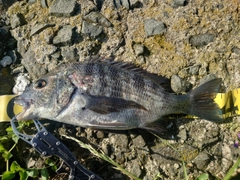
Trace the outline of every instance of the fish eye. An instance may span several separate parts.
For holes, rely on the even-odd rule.
[[[39,81],[38,79],[36,83],[35,84],[35,88],[39,89],[44,88],[47,84],[47,82],[45,80],[41,79]]]

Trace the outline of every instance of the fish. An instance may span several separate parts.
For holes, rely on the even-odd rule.
[[[187,93],[181,94],[173,93],[170,86],[169,79],[146,71],[130,63],[115,61],[111,61],[105,58],[99,58],[92,61],[86,61],[63,64],[31,83],[22,94],[15,99],[15,103],[23,106],[23,111],[16,116],[16,120],[27,120],[36,118],[53,120],[59,122],[87,128],[107,130],[126,130],[139,128],[155,132],[162,130],[161,123],[165,119],[171,115],[180,114],[187,114],[197,116],[203,119],[215,122],[221,122],[224,118],[221,110],[214,100],[215,96],[219,92],[221,84],[221,79],[217,78],[209,81],[203,84]]]

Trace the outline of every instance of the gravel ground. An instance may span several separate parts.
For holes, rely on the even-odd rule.
[[[82,61],[88,57],[98,54],[105,57],[114,56],[117,61],[124,61],[133,63],[149,71],[171,79],[172,89],[177,93],[185,92],[210,79],[217,77],[222,78],[222,92],[230,91],[239,87],[240,81],[240,14],[240,0],[234,0],[188,0],[65,0],[33,0],[11,1],[1,0],[0,5],[0,95],[11,93],[17,77],[28,75],[30,80],[35,80],[41,75],[55,68],[59,64],[69,62]],[[203,173],[207,173],[210,179],[223,179],[229,169],[233,166],[240,154],[240,147],[236,147],[237,136],[240,131],[240,117],[233,117],[220,124],[213,123],[202,119],[192,119],[176,118],[167,123],[172,125],[167,135],[163,137],[175,150],[158,138],[146,131],[134,130],[119,133],[96,131],[50,121],[44,121],[45,127],[63,141],[85,166],[98,174],[104,179],[129,179],[111,165],[93,155],[86,150],[80,148],[78,144],[61,137],[62,134],[75,137],[101,150],[129,171],[144,180],[161,179],[184,179],[182,160],[185,161],[187,172],[190,179],[195,179]],[[32,149],[21,141],[19,147],[21,154],[19,159],[25,167],[43,167],[44,160]],[[1,123],[0,127],[5,128],[7,124]],[[0,172],[4,172],[4,167],[0,167]],[[240,172],[239,166],[234,175]]]

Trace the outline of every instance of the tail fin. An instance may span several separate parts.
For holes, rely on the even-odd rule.
[[[215,98],[217,93],[219,92],[221,80],[222,79],[218,78],[209,81],[205,83],[197,88],[191,91],[188,95],[190,99],[190,109],[188,113],[192,115],[194,115],[204,119],[216,122],[221,122],[223,119],[222,112],[218,105],[214,102],[214,98]]]

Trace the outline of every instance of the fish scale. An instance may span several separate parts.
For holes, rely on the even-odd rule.
[[[101,58],[90,62],[78,62],[62,65],[55,70],[41,77],[36,81],[32,83],[22,95],[17,98],[16,103],[23,105],[23,112],[16,116],[18,120],[23,120],[31,118],[45,118],[57,121],[84,127],[88,127],[100,129],[122,130],[126,129],[141,128],[156,132],[157,133],[164,130],[162,126],[162,122],[168,116],[178,113],[194,115],[215,122],[221,122],[222,118],[222,112],[218,106],[214,101],[215,95],[219,92],[221,79],[214,79],[187,93],[188,94],[178,95],[174,94],[169,87],[169,81],[165,78],[147,72],[130,64],[115,61],[109,62]]]

